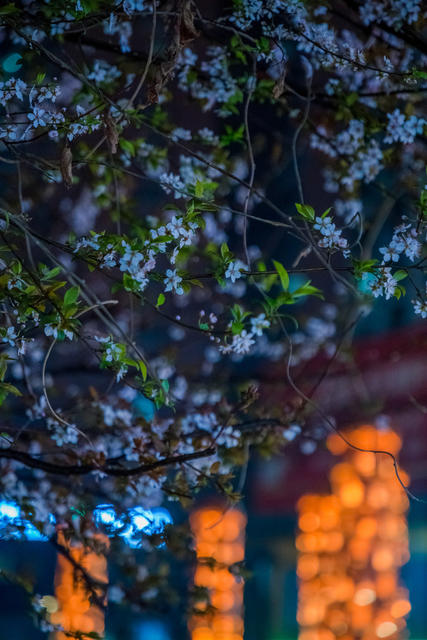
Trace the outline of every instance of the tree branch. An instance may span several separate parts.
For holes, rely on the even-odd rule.
[[[216,447],[210,447],[203,450],[181,455],[167,457],[151,463],[142,464],[135,467],[125,468],[109,466],[101,466],[95,463],[80,464],[74,465],[63,465],[56,463],[48,462],[34,457],[24,451],[13,449],[0,449],[0,459],[8,459],[20,462],[28,467],[42,470],[48,473],[66,476],[79,476],[86,475],[92,472],[97,471],[109,476],[118,477],[129,477],[151,472],[163,467],[169,466],[186,462],[190,460],[203,458],[214,454],[216,451]]]

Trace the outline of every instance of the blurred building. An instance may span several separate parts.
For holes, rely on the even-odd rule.
[[[322,381],[315,393],[316,402],[353,444],[366,448],[392,450],[398,457],[401,478],[419,500],[408,500],[394,472],[392,460],[382,453],[371,458],[373,478],[387,466],[388,479],[376,479],[377,491],[383,495],[384,503],[375,510],[368,505],[374,500],[366,485],[367,477],[356,473],[339,488],[337,478],[339,469],[350,473],[351,465],[340,467],[350,455],[354,467],[357,459],[325,423],[321,415],[313,416],[312,428],[288,446],[284,455],[269,461],[257,461],[252,469],[248,501],[247,560],[253,571],[253,579],[247,582],[245,595],[246,613],[245,640],[341,640],[374,640],[382,637],[397,640],[410,636],[420,640],[426,637],[427,619],[424,603],[427,591],[427,505],[422,502],[427,496],[427,329],[420,325],[391,333],[381,338],[366,338],[358,341],[353,359],[333,364],[328,377]],[[337,616],[344,606],[359,610],[366,623],[364,633],[348,625],[341,625],[341,633],[330,634],[322,616],[327,614],[326,602],[311,610],[307,618],[301,613],[309,588],[302,578],[313,572],[314,593],[319,590],[322,571],[316,564],[323,562],[325,580],[329,571],[338,576],[341,567],[342,589],[345,594],[345,579],[350,577],[347,587],[346,602],[335,606]],[[357,604],[357,580],[369,590],[376,579],[375,564],[379,570],[387,559],[396,559],[394,588],[395,593],[388,603],[398,602],[394,607],[395,614],[405,612],[400,618],[387,616],[386,606],[380,607],[381,597],[376,593],[376,606],[368,602],[365,610]],[[322,501],[335,501],[340,505],[339,522],[330,541],[323,536],[326,551],[313,542],[317,537],[322,539],[321,528],[311,531],[313,548],[308,552],[300,538],[304,532],[298,529],[298,508],[300,520],[311,499],[308,519],[321,517]],[[380,533],[374,535],[369,544],[358,538],[352,541],[357,519],[370,516],[374,523],[391,521],[395,516],[409,532],[409,554],[402,551],[401,535],[386,551]],[[288,401],[288,396],[284,393],[283,370],[270,376],[266,398],[266,402]],[[344,549],[357,551],[370,555],[366,572],[356,579],[351,564],[341,554]],[[328,360],[320,358],[304,372],[304,388],[312,388]],[[392,496],[408,502],[408,513],[392,514]],[[361,425],[367,425],[376,438],[363,442]],[[380,547],[375,561],[374,548]],[[335,454],[343,458],[339,465]],[[346,561],[350,575],[345,574]],[[328,433],[330,447],[326,446]]]

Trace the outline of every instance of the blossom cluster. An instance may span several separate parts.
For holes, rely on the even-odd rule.
[[[383,262],[397,262],[403,253],[409,260],[413,261],[420,256],[422,246],[419,237],[419,232],[411,224],[403,223],[394,228],[393,237],[388,246],[382,247],[379,250],[383,257]]]
[[[343,250],[344,256],[348,257],[349,253],[348,248],[348,241],[342,237],[342,231],[338,229],[330,216],[323,217],[316,217],[314,227],[322,236],[318,243],[319,246],[331,250]]]
[[[364,278],[367,280],[369,289],[372,295],[376,298],[383,295],[387,301],[394,295],[398,283],[392,274],[392,270],[389,266],[378,270],[378,272],[372,279]]]
[[[386,135],[384,139],[386,143],[400,142],[404,144],[409,144],[414,142],[416,136],[422,134],[427,121],[423,118],[418,117],[415,115],[411,115],[407,117],[399,109],[395,109],[392,113],[387,114],[388,122],[386,131]]]
[[[4,59],[0,87],[0,167],[5,187],[0,208],[0,281],[1,309],[0,398],[10,419],[0,438],[0,450],[9,450],[0,462],[2,495],[18,504],[40,534],[52,536],[59,524],[71,539],[93,546],[96,523],[89,514],[103,494],[115,509],[152,508],[172,499],[185,505],[211,480],[227,498],[236,496],[238,468],[252,447],[271,453],[301,435],[301,452],[312,455],[325,430],[312,428],[305,402],[258,403],[255,390],[275,366],[285,365],[289,380],[319,353],[339,359],[339,338],[355,308],[366,314],[374,305],[407,304],[418,318],[427,318],[424,265],[427,210],[427,190],[423,188],[425,153],[421,139],[427,125],[420,108],[425,86],[424,57],[409,35],[421,29],[422,7],[420,0],[369,0],[351,5],[338,19],[333,1],[324,4],[309,0],[237,0],[224,10],[220,2],[207,9],[186,1],[182,14],[159,0],[129,0],[112,4],[78,0],[70,3],[11,3],[0,16],[4,39],[23,55],[16,70]],[[133,572],[133,586],[110,585],[109,599],[124,606],[142,582],[156,599],[153,575]],[[154,544],[144,539],[144,549],[149,556]],[[68,482],[79,465],[79,482]],[[37,597],[34,610],[39,614],[43,605]]]

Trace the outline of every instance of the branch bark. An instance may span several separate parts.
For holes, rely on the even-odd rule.
[[[10,449],[4,449],[0,450],[0,459],[8,459],[20,462],[29,468],[39,469],[52,474],[67,476],[79,476],[86,475],[94,471],[98,471],[109,476],[120,477],[128,477],[135,476],[150,472],[158,469],[164,467],[182,463],[192,460],[210,456],[216,452],[216,447],[210,447],[203,450],[175,456],[170,456],[154,462],[142,464],[135,467],[130,467],[102,466],[93,463],[70,465],[63,465],[56,463],[45,461],[34,457],[22,450]]]

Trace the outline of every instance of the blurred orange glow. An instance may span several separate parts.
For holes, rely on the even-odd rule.
[[[332,484],[339,484],[346,483],[353,480],[358,477],[352,464],[346,463],[340,463],[335,465],[332,469],[330,473],[330,480]]]
[[[50,615],[50,623],[63,627],[65,633],[58,631],[53,634],[53,640],[67,640],[74,631],[86,634],[94,632],[102,636],[104,631],[104,612],[98,607],[90,603],[86,586],[72,564],[65,556],[58,554],[55,576],[55,596],[58,603],[58,609]],[[67,549],[72,559],[80,566],[95,580],[106,585],[108,581],[107,574],[107,561],[104,554],[97,554],[91,550],[85,548],[81,545],[70,545],[66,540],[63,533],[58,531],[58,542]],[[106,548],[109,539],[98,533],[97,538]],[[98,590],[99,598],[103,595],[102,591]]]
[[[367,492],[367,504],[375,510],[377,510],[387,506],[390,498],[390,492],[386,484],[380,482],[372,483]]]
[[[358,522],[356,528],[356,533],[359,537],[364,538],[372,538],[376,534],[378,527],[377,519],[370,517],[362,517]]]
[[[195,640],[212,640],[214,639],[214,635],[213,633],[209,628],[205,627],[198,627],[193,630],[192,635],[192,639]]]
[[[244,536],[246,521],[244,514],[236,509],[226,509],[203,507],[191,513],[190,522],[196,542],[196,554],[199,559],[199,563],[195,570],[194,581],[196,585],[208,588],[210,596],[210,602],[214,610],[202,616],[194,615],[190,618],[188,626],[190,631],[192,640],[243,640],[243,581],[235,576],[229,569],[233,564],[244,560]],[[206,557],[218,564],[204,564]]]
[[[379,597],[384,600],[393,595],[397,588],[397,576],[394,570],[389,572],[379,573],[376,579],[376,591]]]
[[[232,591],[227,591],[223,592],[219,591],[214,592],[211,597],[211,602],[213,606],[217,609],[221,611],[227,611],[234,608],[235,603],[235,599],[234,595]]]
[[[371,561],[373,568],[377,571],[386,571],[392,568],[395,564],[395,560],[392,546],[380,546],[373,552]]]
[[[312,532],[319,528],[320,523],[320,519],[319,515],[313,512],[307,512],[302,515],[299,519],[299,527],[302,531],[307,532]]]
[[[405,515],[409,500],[396,478],[392,459],[382,454],[355,450],[342,441],[337,433],[328,438],[327,445],[331,453],[343,457],[330,471],[331,496],[310,494],[302,497],[297,504],[299,530],[295,540],[298,552],[297,573],[299,584],[298,611],[297,618],[300,625],[298,640],[375,640],[382,638],[394,640],[403,636],[406,625],[405,619],[411,608],[407,591],[399,586],[398,577],[399,567],[409,560],[407,525]],[[401,438],[391,430],[379,430],[369,425],[363,425],[345,434],[351,444],[364,449],[388,451],[396,455],[401,447]],[[408,474],[398,469],[405,484],[409,482]]]
[[[337,434],[333,432],[327,439],[326,443],[329,450],[335,455],[340,455],[344,454],[348,447],[345,441]]]
[[[376,629],[376,633],[379,638],[386,638],[390,636],[396,632],[397,630],[397,626],[394,622],[390,621],[385,621],[378,625]]]
[[[361,606],[365,606],[372,603],[376,600],[376,593],[373,583],[366,581],[358,584],[353,600],[357,605]]]
[[[366,476],[373,476],[376,471],[376,455],[372,453],[354,452],[354,465],[357,470],[361,475]]]
[[[320,564],[318,556],[312,555],[307,554],[300,557],[297,564],[297,573],[298,577],[304,580],[307,580],[312,578],[318,573]]]
[[[313,552],[317,551],[319,546],[318,543],[318,538],[313,534],[302,534],[297,537],[296,541],[296,545],[297,549],[303,552]]]
[[[403,599],[401,600],[397,600],[391,605],[390,612],[394,618],[399,618],[405,616],[409,613],[411,609],[411,603],[407,600]]]
[[[348,543],[348,550],[351,556],[353,561],[358,564],[365,565],[368,561],[371,549],[371,541],[368,539],[353,537]]]
[[[351,508],[355,508],[359,506],[362,502],[364,498],[364,487],[363,483],[358,480],[354,480],[347,482],[340,487],[338,494],[342,503],[344,507]]]
[[[325,538],[324,550],[329,553],[331,552],[333,553],[338,551],[342,548],[344,543],[344,539],[343,535],[341,531],[331,531]]]

